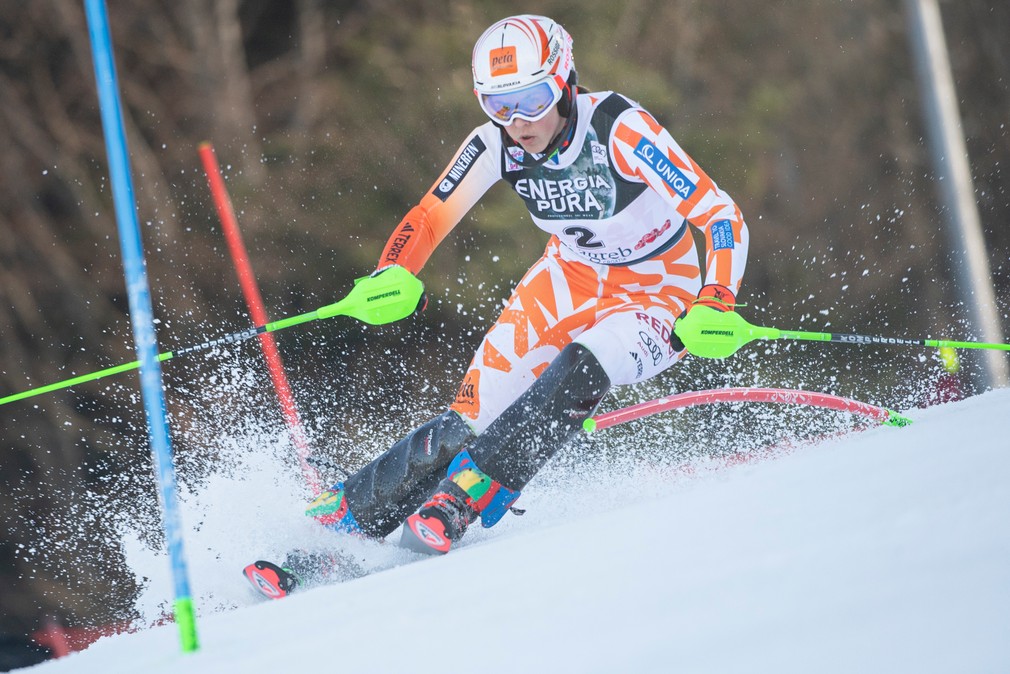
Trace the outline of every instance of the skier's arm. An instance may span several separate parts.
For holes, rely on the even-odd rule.
[[[740,211],[730,196],[716,184],[653,117],[640,108],[633,108],[620,116],[611,134],[610,151],[617,169],[629,179],[643,181],[664,198],[689,222],[704,233],[706,245],[704,287],[699,297],[705,303],[713,301],[732,306],[745,269],[749,244],[749,231]]]
[[[434,250],[487,190],[500,178],[499,153],[496,141],[497,129],[489,123],[477,128],[460,147],[447,167],[420,201],[404,217],[387,241],[379,260],[378,269],[397,263],[417,275]]]

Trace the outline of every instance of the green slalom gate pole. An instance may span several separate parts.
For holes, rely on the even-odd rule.
[[[856,345],[892,345],[963,349],[986,349],[1010,351],[1010,344],[928,339],[909,339],[846,333],[830,333],[787,330],[752,325],[736,312],[723,312],[703,305],[694,307],[688,314],[676,322],[674,332],[693,356],[719,359],[728,357],[747,344],[756,340],[798,340],[841,343]]]
[[[161,362],[180,356],[231,343],[241,342],[263,333],[273,332],[312,321],[340,316],[348,316],[368,324],[376,325],[390,323],[405,318],[415,312],[423,300],[424,292],[423,283],[403,267],[393,266],[372,278],[365,286],[356,285],[342,300],[309,312],[228,334],[206,342],[157,354],[156,359]],[[70,387],[139,368],[141,364],[139,360],[111,367],[58,382],[0,398],[0,406],[23,399]]]

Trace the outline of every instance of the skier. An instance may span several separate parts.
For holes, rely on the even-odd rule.
[[[331,529],[383,539],[403,523],[402,542],[416,550],[443,554],[479,516],[486,527],[500,520],[543,464],[579,431],[611,386],[639,383],[667,369],[687,353],[672,331],[677,318],[699,304],[732,312],[746,262],[750,234],[739,209],[646,110],[616,92],[591,92],[578,85],[570,35],[557,23],[543,16],[519,15],[496,22],[477,40],[472,56],[474,92],[488,121],[471,132],[432,187],[401,221],[383,249],[374,277],[396,264],[417,275],[437,246],[490,187],[502,179],[521,197],[536,225],[551,235],[543,255],[529,268],[479,347],[451,405],[444,413],[413,430],[361,470],[317,496],[306,513]],[[703,264],[688,224],[704,234]]]

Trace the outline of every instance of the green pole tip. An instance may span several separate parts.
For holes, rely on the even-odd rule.
[[[887,416],[883,423],[885,425],[896,427],[904,427],[912,424],[913,420],[892,410],[887,409]]]
[[[176,622],[179,628],[181,647],[183,652],[187,653],[196,652],[199,648],[194,607],[192,599],[188,597],[183,597],[177,599],[174,603],[174,613]]]
[[[588,434],[595,432],[597,427],[597,423],[595,419],[591,417],[588,418],[583,421],[583,430]]]

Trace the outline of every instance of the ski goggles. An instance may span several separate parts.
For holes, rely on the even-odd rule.
[[[553,107],[561,98],[561,90],[554,81],[550,79],[529,87],[513,91],[493,94],[479,94],[482,109],[492,120],[505,125],[511,124],[516,117],[532,122],[536,122],[546,116]]]

